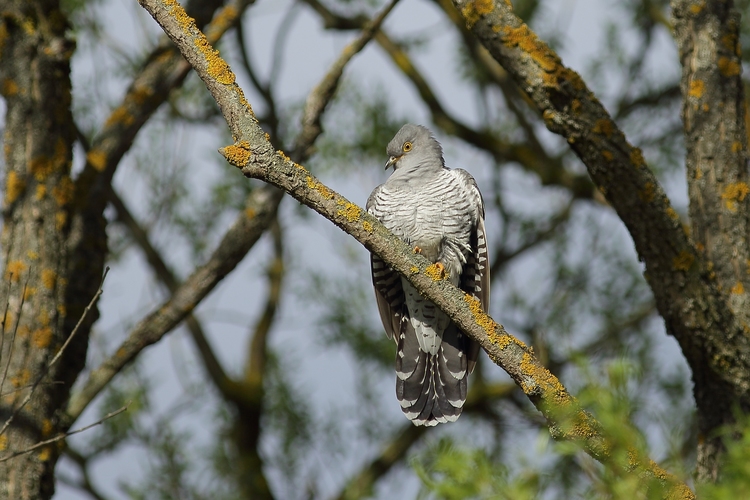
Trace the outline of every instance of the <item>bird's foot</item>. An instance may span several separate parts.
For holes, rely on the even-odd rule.
[[[417,246],[415,246],[413,252],[416,254],[422,254],[422,250],[421,247]]]
[[[438,281],[446,279],[447,275],[445,267],[442,263],[438,262],[427,267],[425,271],[427,275],[431,277],[434,281]]]

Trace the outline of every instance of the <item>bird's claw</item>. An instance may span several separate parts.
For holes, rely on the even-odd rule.
[[[422,250],[419,246],[415,246],[413,252],[416,254],[422,254]]]

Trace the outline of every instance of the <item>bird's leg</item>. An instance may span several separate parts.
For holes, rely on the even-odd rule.
[[[435,263],[435,267],[439,270],[441,277],[444,277],[446,273],[445,268],[445,266],[439,261]]]

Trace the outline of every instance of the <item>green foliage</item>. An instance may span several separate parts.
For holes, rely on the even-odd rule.
[[[719,482],[715,484],[698,484],[697,489],[698,498],[709,500],[731,500],[743,498],[750,498],[750,419],[746,416],[740,416],[737,424],[723,430],[724,443],[727,450],[722,468],[722,472]]]

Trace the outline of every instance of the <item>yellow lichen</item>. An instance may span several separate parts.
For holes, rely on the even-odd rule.
[[[8,262],[7,267],[6,265],[5,281],[19,282],[20,279],[23,273],[27,268],[26,264],[19,260]]]
[[[614,157],[614,156],[611,151],[606,150],[602,150],[602,155],[606,161],[612,161]]]
[[[89,151],[86,157],[88,163],[96,170],[101,172],[105,169],[107,162],[107,156],[105,152],[95,149]]]
[[[316,180],[311,176],[307,176],[306,181],[308,188],[312,189],[318,192],[322,196],[327,199],[333,199],[335,195],[334,196],[333,192],[324,185]]]
[[[52,447],[50,446],[44,446],[46,447],[42,447],[38,453],[38,459],[43,462],[48,461],[51,457],[52,451],[51,453]]]
[[[705,4],[706,3],[703,2],[699,3],[690,5],[689,9],[691,13],[691,14],[696,15],[700,13],[703,9],[705,6]]]
[[[571,108],[574,113],[578,113],[582,108],[582,104],[580,100],[576,99],[573,99],[571,103]]]
[[[361,208],[354,204],[341,199],[336,203],[343,207],[339,209],[338,214],[346,218],[349,222],[353,222],[357,220],[361,217],[362,212]]]
[[[249,219],[253,219],[255,217],[256,213],[255,209],[251,207],[247,207],[244,212],[245,216]]]
[[[701,80],[692,80],[689,86],[688,95],[694,98],[699,99],[703,96],[705,89],[705,83]]]
[[[495,8],[494,1],[490,0],[470,0],[462,9],[462,13],[466,21],[467,26],[470,30],[481,17],[492,12]]]
[[[707,103],[703,103],[701,107],[701,108],[703,111],[704,112],[708,112],[710,108],[709,104]]]
[[[694,176],[695,180],[700,180],[703,176],[702,169],[701,169],[698,167],[697,166]]]
[[[602,135],[608,138],[611,137],[615,130],[615,126],[613,122],[609,119],[600,119],[595,122],[591,132]]]
[[[7,444],[8,440],[7,439],[7,435],[3,434],[4,435],[0,435],[0,451],[3,451],[7,449]]]
[[[37,319],[42,326],[49,326],[50,322],[50,318],[49,314],[46,310],[42,310],[39,314],[37,318]]]
[[[11,384],[17,388],[25,386],[29,383],[31,377],[31,373],[29,369],[22,369],[19,373],[11,378]]]
[[[42,436],[45,437],[49,437],[52,433],[53,429],[53,425],[51,420],[47,418],[45,418],[42,422],[41,428]]]
[[[229,163],[239,168],[245,167],[249,162],[252,152],[248,141],[241,141],[235,144],[224,147],[220,151]]]
[[[364,230],[370,233],[373,231],[373,225],[368,221],[363,221],[362,225]]]
[[[59,315],[64,318],[67,314],[67,310],[65,305],[63,304],[58,304],[56,308],[58,312]]]
[[[678,220],[679,219],[679,215],[670,205],[666,210],[667,214],[670,218],[674,220]]]
[[[122,105],[113,110],[105,122],[105,126],[109,127],[120,124],[127,126],[131,125],[135,119],[133,116],[124,105]]]
[[[731,150],[734,154],[739,153],[742,149],[742,145],[740,141],[736,141],[732,143]]]
[[[11,79],[7,78],[3,79],[0,91],[4,97],[11,97],[17,94],[19,90],[17,83]]]
[[[57,275],[54,270],[50,269],[43,269],[41,272],[41,281],[43,285],[46,289],[51,290],[55,288],[56,283],[57,279]]]
[[[74,185],[71,179],[67,176],[64,176],[52,190],[52,196],[60,207],[67,205],[73,199],[74,193]]]
[[[138,106],[142,105],[153,95],[153,91],[150,87],[146,86],[136,86],[129,96]]]
[[[27,254],[27,258],[31,260],[37,260],[39,257],[39,255],[36,251],[32,250],[28,250],[26,256]]]
[[[52,330],[50,326],[45,326],[35,330],[32,334],[32,342],[36,348],[43,349],[49,346],[51,342],[52,338]]]
[[[27,286],[24,290],[23,297],[25,301],[27,301],[36,294],[37,289],[36,288],[36,287]]]
[[[743,201],[750,191],[750,187],[744,182],[739,182],[735,183],[732,183],[726,186],[721,196],[724,201],[725,207],[732,212],[737,212],[737,202]]]
[[[691,253],[686,250],[682,250],[677,256],[673,258],[673,265],[674,269],[682,271],[688,271],[692,265],[694,261],[694,257]]]
[[[443,280],[448,278],[445,267],[436,263],[428,266],[425,270],[425,274],[430,277],[434,281],[438,281]]]
[[[646,203],[650,203],[654,199],[655,195],[655,184],[651,182],[646,182],[643,189],[638,193],[641,200]]]
[[[410,268],[410,272],[413,274],[418,274],[419,272],[419,268],[417,266],[413,266]]]
[[[203,54],[208,65],[207,73],[219,83],[226,85],[232,85],[235,81],[235,76],[228,65],[220,56],[218,51],[210,45],[205,36],[201,35],[195,38],[195,45]]]
[[[29,162],[29,171],[38,182],[43,182],[54,170],[54,163],[47,157],[43,155],[36,157]]]
[[[35,194],[35,199],[37,200],[41,200],[45,197],[47,190],[46,186],[42,184],[38,184],[36,187]]]
[[[13,170],[10,170],[7,175],[6,184],[6,190],[5,203],[10,204],[16,201],[26,189],[26,181]]]
[[[68,215],[67,212],[63,211],[59,211],[55,213],[55,225],[57,230],[60,230],[64,228],[67,222]]]
[[[725,57],[720,57],[718,60],[718,67],[721,74],[726,77],[730,77],[738,75],[741,73],[741,67],[738,61],[733,58]]]
[[[635,167],[640,168],[646,165],[644,157],[641,150],[636,147],[632,147],[629,155],[630,161]]]
[[[744,293],[744,287],[742,283],[743,282],[738,282],[731,288],[731,293],[736,295],[740,295]]]

